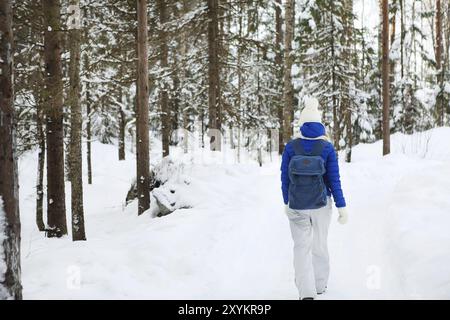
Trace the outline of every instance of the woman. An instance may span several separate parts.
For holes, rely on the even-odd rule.
[[[294,258],[295,280],[301,300],[313,300],[317,294],[325,293],[329,275],[329,257],[327,245],[327,237],[332,211],[331,194],[339,213],[338,221],[344,225],[347,221],[346,204],[341,186],[337,157],[333,145],[328,141],[320,112],[318,100],[314,98],[305,98],[305,106],[300,115],[300,138],[292,140],[287,143],[282,156],[281,175],[283,197],[287,215],[289,219],[292,236],[294,243]]]

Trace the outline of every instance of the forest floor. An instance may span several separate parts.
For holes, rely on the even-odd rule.
[[[283,210],[279,173],[279,158],[275,156],[261,167],[248,158],[242,165],[235,162],[229,149],[226,154],[197,153],[185,166],[183,175],[189,177],[188,194],[192,209],[180,209],[165,217],[155,218],[149,213],[137,217],[135,202],[125,208],[124,201],[135,172],[134,156],[128,152],[126,161],[118,162],[116,146],[93,143],[93,185],[85,185],[85,202],[87,241],[73,243],[70,236],[60,239],[46,239],[35,227],[35,210],[36,152],[28,152],[20,160],[23,283],[24,299],[299,299],[293,280],[292,244],[288,222]],[[349,224],[339,225],[334,211],[329,237],[331,272],[327,293],[318,298],[327,299],[450,298],[450,196],[450,128],[443,128],[409,136],[397,134],[392,137],[392,154],[381,158],[381,142],[354,147],[352,164],[341,162],[341,177],[349,213]],[[66,195],[70,209],[70,189],[67,183]]]

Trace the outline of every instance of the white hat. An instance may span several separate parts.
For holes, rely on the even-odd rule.
[[[304,99],[304,107],[302,111],[301,112],[299,120],[301,127],[304,123],[309,122],[316,122],[321,123],[322,119],[322,117],[321,113],[318,108],[319,106],[319,101],[315,98],[306,96]]]

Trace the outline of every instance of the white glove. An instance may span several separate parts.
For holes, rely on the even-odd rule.
[[[341,224],[346,224],[348,220],[348,214],[346,208],[347,207],[340,207],[342,208],[338,208],[338,215],[339,213],[338,222]]]

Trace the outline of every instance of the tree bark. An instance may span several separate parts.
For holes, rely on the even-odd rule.
[[[283,40],[282,19],[282,12],[281,8],[282,4],[281,0],[276,0],[274,4],[275,10],[275,48],[276,52],[275,59],[275,63],[278,68],[276,78],[276,79],[280,85],[282,83],[283,73],[283,65],[282,44]],[[279,142],[278,151],[280,155],[282,154],[284,149],[283,125],[283,103],[281,98],[279,102],[278,101],[277,111],[279,127]]]
[[[293,131],[292,125],[293,105],[293,86],[291,76],[291,71],[293,62],[292,49],[292,42],[294,34],[294,28],[295,14],[294,12],[295,0],[286,0],[285,5],[285,37],[284,50],[285,48],[284,57],[284,75],[283,80],[284,84],[283,95],[284,108],[283,113],[283,143],[286,144],[291,138]]]
[[[436,101],[437,126],[444,126],[444,115],[443,92],[443,78],[442,61],[443,51],[442,28],[442,8],[440,0],[436,0],[435,34],[436,35],[435,46],[435,55],[437,74],[437,83],[439,87],[439,92]]]
[[[81,52],[80,48],[81,42],[81,30],[76,25],[69,29],[70,45],[70,57],[69,74],[70,82],[69,95],[71,112],[70,149],[71,199],[72,221],[72,237],[73,241],[86,240],[84,220],[83,186],[82,171],[82,113],[80,99],[80,58]],[[79,0],[71,0],[70,5],[79,8]]]
[[[340,119],[338,111],[338,102],[337,95],[334,93],[338,92],[337,79],[337,72],[335,62],[333,65],[331,72],[331,83],[333,95],[332,96],[332,102],[333,124],[333,136],[334,146],[336,150],[340,150],[340,139],[341,135],[340,124]],[[330,17],[331,35],[330,40],[331,38],[331,59],[336,59],[336,38],[337,34],[336,29],[335,22],[332,14]],[[332,1],[330,1],[331,11],[334,15],[335,9],[335,3]]]
[[[13,41],[12,18],[12,4],[10,0],[4,0],[0,2],[0,47],[0,235],[2,238],[0,245],[0,264],[4,264],[7,269],[0,270],[0,299],[22,299],[21,273],[20,256],[21,224],[20,226],[17,160],[15,152],[16,148],[16,141],[15,134],[16,128],[14,106],[13,69]]]
[[[396,2],[397,0],[391,2],[391,4],[395,6],[393,11],[393,15],[390,21],[390,36],[389,34],[390,47],[392,47],[394,43],[396,34],[396,14],[397,16]],[[395,77],[395,61],[391,60],[389,62],[389,67],[390,91],[390,95],[391,97],[395,96],[395,83],[394,85]],[[389,13],[389,8],[388,11]]]
[[[188,154],[189,148],[189,143],[188,141],[189,137],[188,130],[190,131],[191,128],[190,124],[190,120],[188,106],[189,105],[186,100],[186,94],[183,93],[181,101],[180,101],[182,109],[183,125],[183,147],[184,153]],[[187,30],[182,30],[181,51],[181,57],[182,61],[186,61],[188,50],[188,34]],[[188,81],[187,76],[188,78],[188,67],[184,62],[181,67],[182,68],[181,72],[182,76],[182,88],[186,85]],[[189,12],[189,0],[182,0],[182,5],[183,15]]]
[[[124,110],[120,107],[119,110],[119,149],[118,153],[119,161],[122,161],[126,159],[125,146],[125,139],[126,119]]]
[[[380,97],[380,104],[382,104],[383,87],[382,80],[382,72],[383,50],[383,30],[382,26],[383,16],[383,6],[382,2],[385,0],[378,0],[378,9],[380,25],[377,32],[378,54],[377,68],[379,75],[378,80],[379,80],[378,84],[379,84],[378,96]],[[382,117],[378,117],[376,125],[374,131],[375,139],[380,140],[383,138],[382,129],[383,125],[382,124]]]
[[[403,109],[402,120],[402,131],[407,134],[411,134],[414,128],[416,101],[414,94],[417,89],[417,52],[415,36],[417,30],[413,27],[416,22],[416,1],[412,1],[411,15],[410,48],[406,47],[406,34],[407,36],[406,23],[407,13],[405,0],[400,0],[401,37],[401,76],[404,81],[402,81],[401,93],[402,111]],[[414,73],[411,75],[411,68],[414,68]]]
[[[90,86],[88,82],[86,85],[86,117],[87,115],[86,122],[86,149],[87,165],[88,185],[92,185],[93,181],[92,174],[92,146],[91,139],[92,141],[91,124],[91,114],[92,112],[91,107]]]
[[[238,35],[239,39],[237,51],[237,82],[238,80],[237,89],[237,99],[236,103],[238,111],[237,114],[238,129],[237,146],[237,160],[239,164],[241,160],[241,133],[243,120],[242,111],[242,66],[241,68],[242,62],[242,52],[243,48],[242,43],[243,17],[243,3],[239,3],[238,29]]]
[[[93,181],[92,178],[92,158],[91,141],[92,137],[91,132],[91,95],[90,82],[86,80],[85,87],[85,92],[86,114],[86,154],[87,168],[88,184],[91,185]],[[87,71],[90,70],[89,57],[86,53],[84,56],[84,69],[87,77],[91,74]],[[85,17],[85,21],[88,21],[90,17],[90,11],[86,7],[84,11]],[[85,27],[84,34],[85,41],[88,41],[88,29],[89,28]]]
[[[117,101],[119,102],[118,107],[117,116],[118,114],[118,124],[119,128],[118,143],[118,157],[119,161],[124,161],[126,157],[125,146],[126,148],[126,115],[122,105],[123,99],[123,92],[122,87],[119,83],[117,90]],[[119,68],[119,73],[122,78],[125,70],[122,65]]]
[[[390,93],[389,86],[390,82],[389,75],[389,23],[388,4],[388,0],[382,0],[382,50],[383,54],[382,61],[382,87],[383,109],[383,122],[382,120],[383,128],[383,156],[390,153],[390,110]]]
[[[45,23],[44,44],[45,76],[46,135],[47,149],[47,215],[49,231],[47,233],[47,237],[60,237],[67,234],[64,174],[64,143],[63,120],[63,89],[62,74],[61,51],[61,30],[60,25],[61,21],[59,0],[42,0]]]
[[[170,119],[171,113],[170,109],[168,93],[167,88],[166,74],[168,65],[168,54],[167,35],[165,29],[165,24],[167,21],[167,15],[166,0],[158,0],[157,2],[159,13],[160,22],[159,29],[160,53],[159,51],[160,59],[160,66],[164,75],[162,79],[162,87],[160,93],[161,122],[162,138],[162,153],[164,157],[169,155],[170,143],[170,138],[171,124]]]
[[[169,105],[170,115],[169,119],[170,123],[169,140],[169,144],[174,145],[178,145],[179,139],[178,135],[179,123],[180,105],[181,97],[180,99],[181,93],[181,83],[178,71],[175,71],[173,75],[173,88],[174,96],[170,100]],[[173,55],[174,62],[175,66],[174,69],[177,70],[179,65],[177,60],[177,56],[179,51],[178,49]],[[174,131],[178,134],[173,135]]]
[[[179,145],[179,134],[178,130],[180,127],[180,108],[182,97],[182,89],[184,88],[181,83],[182,80],[183,68],[182,64],[185,64],[179,60],[183,55],[183,45],[184,35],[179,36],[181,37],[177,37],[175,47],[171,52],[173,61],[172,73],[173,83],[173,95],[170,100],[169,106],[170,114],[171,137],[170,144],[173,145]],[[173,19],[179,19],[182,15],[184,4],[181,0],[180,7],[176,6],[172,6]],[[164,20],[167,21],[167,14]],[[188,127],[183,127],[186,129]],[[176,132],[176,134],[172,133]]]
[[[209,122],[208,124],[209,130],[214,129],[221,131],[221,114],[220,91],[219,62],[219,40],[218,35],[219,31],[218,22],[218,0],[207,0],[208,24],[208,95],[209,117]],[[220,138],[216,135],[211,135],[210,140],[210,149],[213,151],[221,151],[221,143]]]
[[[45,231],[45,225],[43,216],[44,190],[44,182],[45,156],[46,149],[44,125],[43,126],[44,118],[44,109],[43,102],[41,96],[40,88],[36,88],[35,96],[37,103],[36,125],[37,129],[37,136],[39,148],[38,155],[37,184],[36,182],[36,223],[39,231]],[[39,69],[38,74],[38,83],[43,83],[39,80],[41,80],[41,72]]]
[[[347,81],[345,86],[345,90],[342,103],[344,108],[345,116],[345,124],[346,132],[345,136],[346,138],[345,161],[351,163],[353,140],[353,134],[352,111],[352,102],[350,98],[350,88]],[[345,8],[345,16],[344,20],[345,24],[345,41],[346,45],[345,52],[345,58],[348,65],[349,70],[352,70],[355,62],[354,55],[351,49],[353,44],[353,24],[354,22],[352,14],[353,12],[353,0],[345,0],[344,4]]]
[[[136,142],[137,164],[137,178],[138,208],[139,215],[149,209],[150,205],[150,180],[149,167],[150,163],[149,148],[149,118],[148,95],[148,54],[147,15],[147,0],[137,0],[137,16],[138,20],[137,39],[137,98],[136,131],[137,137]]]

